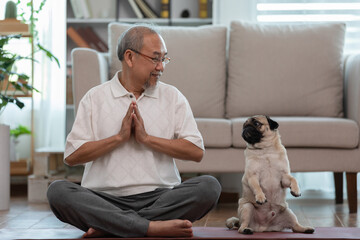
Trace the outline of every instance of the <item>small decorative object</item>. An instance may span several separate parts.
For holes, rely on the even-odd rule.
[[[189,18],[190,16],[190,11],[187,9],[186,9],[182,11],[181,16],[183,18]]]
[[[5,15],[5,19],[16,19],[17,17],[17,9],[16,4],[12,1],[8,1],[6,4]]]

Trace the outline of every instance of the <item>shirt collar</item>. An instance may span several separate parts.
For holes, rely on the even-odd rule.
[[[111,90],[115,98],[116,97],[121,97],[126,96],[130,94],[123,86],[119,80],[119,77],[118,77],[121,73],[121,71],[118,71],[110,81],[111,81]],[[154,98],[158,98],[159,96],[159,84],[161,84],[162,83],[158,82],[155,88],[147,89],[144,91],[143,95],[149,97]]]
[[[118,75],[121,74],[121,71],[118,71],[110,81],[111,81],[111,90],[113,94],[114,97],[120,97],[128,95],[129,93],[122,85],[119,80]]]

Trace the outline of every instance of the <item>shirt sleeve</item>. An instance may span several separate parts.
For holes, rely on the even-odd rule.
[[[198,128],[189,103],[183,94],[181,94],[178,90],[178,98],[176,106],[175,115],[176,122],[175,133],[175,138],[180,139],[185,139],[191,142],[195,145],[203,150],[205,150],[205,149],[202,136]]]
[[[78,108],[75,120],[71,131],[67,137],[64,156],[64,160],[66,158],[74,152],[85,143],[94,140],[94,136],[92,126],[92,116],[91,99],[90,94],[87,93],[80,102]]]

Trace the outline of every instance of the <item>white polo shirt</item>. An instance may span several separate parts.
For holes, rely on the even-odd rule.
[[[146,132],[150,135],[167,139],[186,139],[204,150],[203,139],[198,129],[189,104],[185,97],[173,86],[160,82],[151,90],[147,90],[137,99],[122,86],[118,78],[119,71],[110,81],[95,87],[88,91],[80,102],[73,127],[67,139],[64,157],[66,158],[86,142],[104,139],[117,134],[120,130],[123,119],[131,102],[136,100],[140,113],[143,118]],[[93,161],[86,163],[81,185],[88,188],[118,196],[126,196],[154,190],[159,187],[172,188],[180,183],[181,179],[173,158],[165,154],[153,151],[149,148],[136,142],[135,138],[132,136],[129,141],[103,156]]]

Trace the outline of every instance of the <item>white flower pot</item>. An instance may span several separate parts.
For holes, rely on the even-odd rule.
[[[0,210],[7,210],[9,209],[10,201],[10,128],[8,125],[0,124]]]

